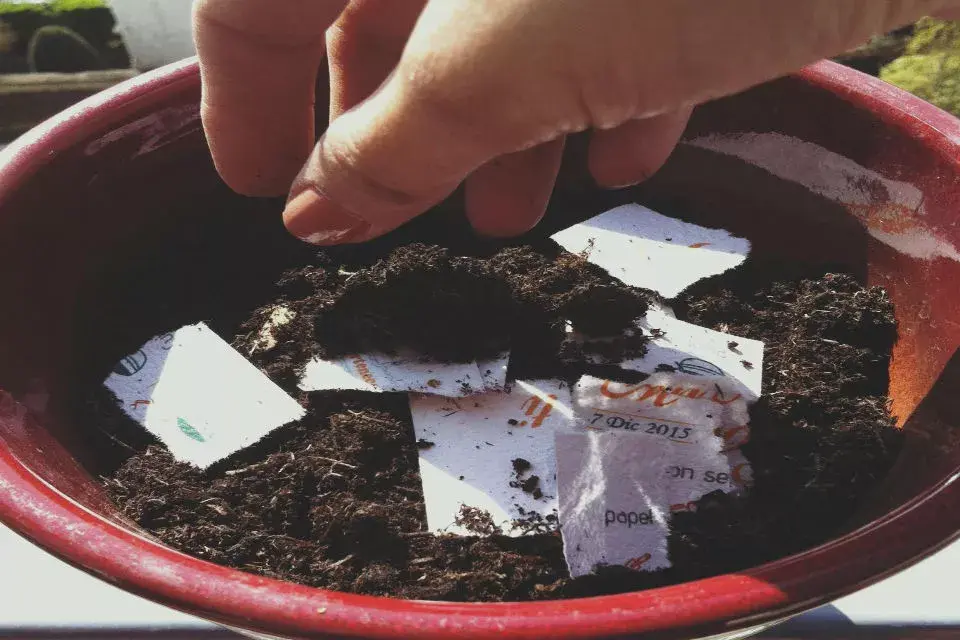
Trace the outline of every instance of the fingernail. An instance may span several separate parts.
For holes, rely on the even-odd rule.
[[[604,189],[612,190],[633,187],[643,182],[646,178],[642,176],[638,177],[635,172],[626,172],[621,170],[619,171],[612,171],[607,175],[601,177],[604,179],[595,179],[598,186]]]
[[[605,189],[611,190],[624,189],[638,185],[643,180],[638,180],[634,178],[625,178],[620,180],[616,180],[611,183],[606,183],[601,186]]]
[[[370,238],[371,224],[350,212],[315,190],[309,188],[290,200],[283,213],[284,223],[289,232],[303,241],[317,245],[331,245],[362,241]]]

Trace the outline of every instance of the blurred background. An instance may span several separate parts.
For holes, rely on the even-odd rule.
[[[0,145],[13,139],[42,121],[85,97],[123,81],[139,73],[194,54],[190,25],[190,0],[0,0]]]
[[[190,30],[190,0],[0,0],[0,144],[8,141],[72,103],[139,73],[194,54]],[[836,59],[840,62],[901,87],[955,114],[960,116],[960,23],[924,19],[920,23],[877,37]]]

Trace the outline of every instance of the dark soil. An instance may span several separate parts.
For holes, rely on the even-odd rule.
[[[282,298],[256,311],[242,326],[233,346],[291,391],[304,365],[314,355],[333,357],[373,351],[393,353],[403,349],[433,360],[453,362],[490,358],[510,348],[511,378],[535,378],[561,375],[573,379],[590,367],[590,354],[644,354],[649,337],[632,329],[634,320],[645,314],[654,293],[629,287],[582,258],[563,251],[552,242],[535,246],[509,247],[485,256],[453,256],[448,249],[420,244],[402,245],[370,265],[343,267],[322,254],[313,264],[285,272],[278,284]],[[272,330],[279,347],[265,350],[259,344],[261,328],[280,304],[294,313],[294,320]],[[593,340],[573,339],[566,329],[568,320],[577,333]]]
[[[489,512],[473,507],[465,505],[461,505],[460,512],[455,520],[455,524],[462,526],[469,531],[481,535],[495,535],[502,534],[501,530],[495,523]]]
[[[858,503],[888,472],[902,445],[902,435],[888,411],[887,374],[896,331],[892,304],[883,288],[864,289],[848,275],[830,275],[793,284],[780,283],[754,288],[770,265],[753,265],[713,284],[724,288],[710,296],[691,291],[685,298],[687,319],[698,324],[765,341],[764,394],[751,410],[751,440],[742,449],[752,463],[755,487],[743,497],[715,496],[692,518],[680,513],[675,522],[682,533],[674,555],[684,552],[693,564],[710,564],[718,572],[775,558],[824,541],[828,525],[838,527],[853,513]],[[742,551],[727,560],[730,541],[719,541],[712,532],[718,529],[736,530],[743,541]]]
[[[123,464],[106,472],[104,482],[124,515],[169,545],[206,560],[264,575],[342,591],[417,599],[489,601],[579,597],[647,588],[744,568],[808,548],[840,533],[858,504],[890,468],[902,442],[886,407],[887,367],[896,333],[891,304],[881,289],[865,289],[848,276],[817,274],[816,279],[778,279],[770,265],[748,265],[732,274],[701,283],[676,304],[678,314],[706,326],[767,342],[764,370],[765,394],[752,410],[752,440],[743,449],[753,465],[755,487],[742,497],[707,495],[696,513],[676,514],[669,544],[674,568],[652,574],[611,567],[594,576],[571,580],[566,572],[560,535],[453,537],[426,532],[417,450],[432,443],[415,439],[405,394],[298,393],[309,410],[307,416],[205,471],[177,462],[102,395],[92,394],[83,408],[87,419],[129,451]],[[606,337],[607,356],[642,350],[646,336],[613,339],[645,313],[652,294],[622,285],[603,271],[550,245],[513,247],[461,257],[435,246],[408,245],[380,255],[315,254],[280,277],[271,302],[252,313],[227,339],[285,388],[294,393],[297,373],[311,355],[411,349],[433,358],[474,359],[511,347],[511,377],[576,376],[592,367],[586,360],[593,340],[570,340],[565,322],[591,337]],[[261,341],[261,328],[278,306],[288,307],[294,319],[273,329],[274,347]],[[492,533],[490,515],[468,507],[460,514],[464,525],[480,533]],[[541,491],[525,460],[515,459],[515,481],[531,492]],[[530,530],[541,531],[546,519],[530,513]]]

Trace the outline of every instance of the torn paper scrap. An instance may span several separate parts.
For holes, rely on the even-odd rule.
[[[628,435],[676,450],[680,460],[692,449],[702,450],[705,460],[718,469],[677,467],[678,478],[690,481],[680,485],[688,494],[668,494],[673,504],[687,503],[719,488],[731,490],[747,486],[752,482],[752,470],[740,448],[749,441],[749,401],[730,387],[728,381],[720,377],[707,378],[674,373],[657,373],[640,383],[628,384],[583,375],[572,392],[577,431]],[[715,451],[723,457],[711,457]]]
[[[551,238],[570,252],[583,255],[588,261],[605,269],[612,275],[627,284],[655,291],[667,298],[675,297],[692,284],[706,277],[722,273],[743,263],[750,250],[750,242],[720,229],[710,229],[662,215],[638,204],[629,204],[618,207],[554,234]]]
[[[464,397],[485,392],[487,384],[496,385],[501,378],[505,381],[507,353],[499,360],[484,362],[484,371],[491,371],[486,377],[476,362],[460,363],[442,363],[423,361],[422,357],[414,355],[391,355],[375,353],[354,356],[333,360],[312,359],[307,365],[298,387],[304,391],[353,390],[380,392],[412,392],[450,397]]]
[[[176,459],[192,463],[202,468],[254,443],[278,427],[303,418],[305,409],[204,324],[199,323],[151,339],[138,352],[123,359],[104,383],[122,403],[125,412],[164,443]]]
[[[638,324],[645,333],[654,335],[643,358],[630,359],[619,364],[621,368],[649,373],[661,370],[672,370],[691,375],[722,376],[736,383],[749,400],[756,400],[761,394],[764,343],[758,341],[731,335],[681,321],[659,310],[651,309]]]
[[[668,440],[638,438],[626,433],[605,433],[588,431],[580,433],[556,432],[558,502],[565,557],[571,576],[576,577],[591,573],[600,565],[621,565],[637,570],[649,571],[670,567],[667,547],[671,512],[689,509],[702,496],[714,490],[732,491],[738,488],[732,479],[735,473],[728,456],[720,451],[720,439],[705,439],[692,446],[677,447]]]
[[[656,373],[639,383],[622,383],[584,375],[576,385],[572,394],[578,429],[586,431],[630,433],[642,438],[672,443],[680,449],[720,437],[726,442],[725,449],[735,449],[745,444],[749,434],[749,401],[728,379],[718,376],[695,376],[677,373]]]
[[[558,493],[564,548],[571,576],[587,574],[598,564],[620,564],[639,570],[653,570],[669,566],[667,543],[669,517],[673,512],[695,510],[697,500],[714,491],[736,492],[752,484],[752,467],[740,449],[749,439],[749,405],[754,399],[738,381],[718,374],[693,374],[661,371],[637,383],[624,383],[583,375],[572,392],[576,421],[574,437],[557,434]]]
[[[463,399],[411,394],[410,403],[416,438],[421,445],[419,460],[429,530],[473,536],[479,533],[456,523],[463,506],[487,512],[504,534],[514,536],[555,530],[557,525],[556,461],[553,435],[559,429],[570,429],[573,424],[570,389],[564,382],[554,380],[512,382],[504,392],[494,392]]]

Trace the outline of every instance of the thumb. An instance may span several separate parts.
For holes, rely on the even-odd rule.
[[[319,142],[293,185],[284,215],[284,223],[292,234],[310,243],[321,245],[361,242],[375,238],[398,227],[447,197],[471,172],[506,148],[497,144],[496,123],[465,119],[455,114],[461,111],[448,102],[430,97],[430,91],[408,89],[401,73],[395,73],[372,97],[333,121]]]

